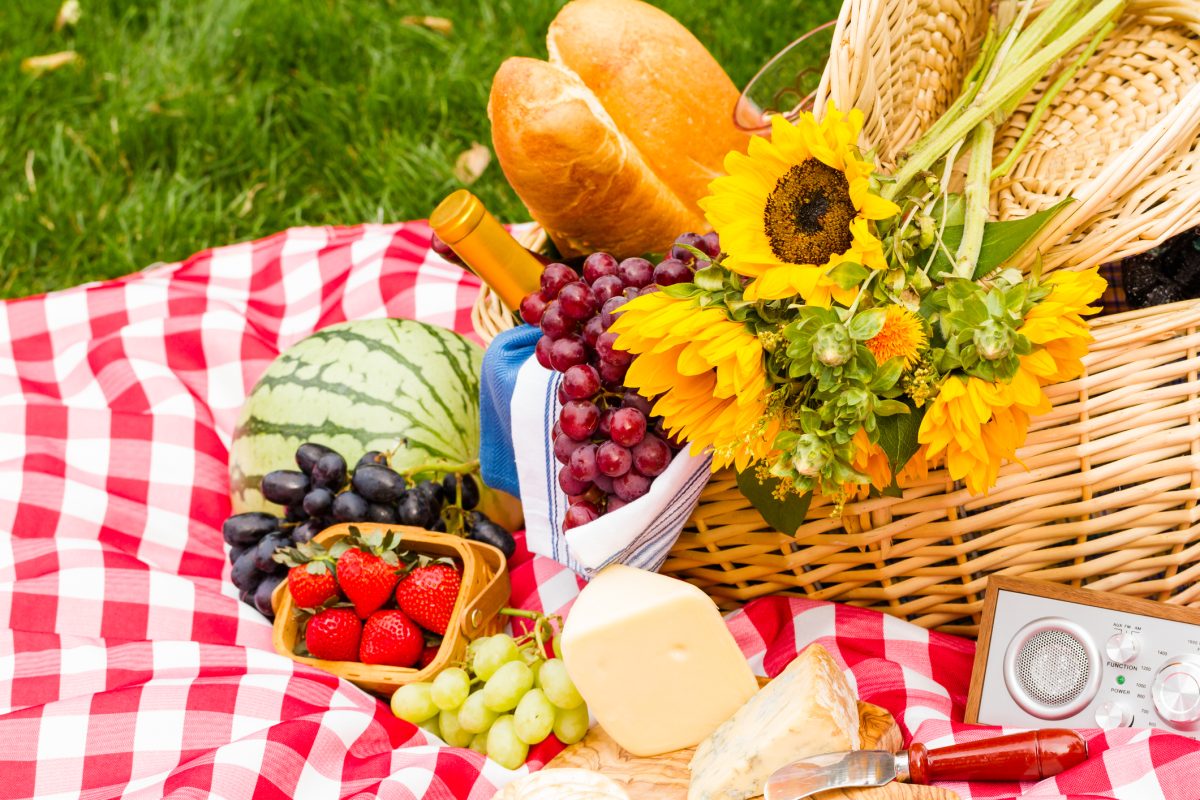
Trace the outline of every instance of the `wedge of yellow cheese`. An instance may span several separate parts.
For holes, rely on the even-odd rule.
[[[757,682],[715,605],[701,590],[683,581],[621,565],[613,565],[600,572],[582,591],[570,611],[560,640],[562,655],[569,674],[601,727],[622,747],[637,756],[650,756],[698,744],[756,693]]]
[[[780,674],[699,745],[691,761],[688,800],[743,800],[763,794],[765,782],[775,770],[796,760],[816,754],[860,749],[859,717],[856,698],[846,678],[826,649],[814,643],[807,648]]]

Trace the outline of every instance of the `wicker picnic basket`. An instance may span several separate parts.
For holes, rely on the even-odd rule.
[[[931,628],[973,636],[977,630],[988,574],[1019,575],[1191,605],[1200,601],[1200,434],[1200,300],[1104,317],[1092,324],[1096,339],[1080,379],[1048,388],[1054,410],[1033,421],[1018,463],[1006,465],[991,493],[975,498],[941,469],[906,487],[901,498],[882,497],[847,503],[840,517],[830,517],[830,503],[817,498],[794,538],[771,529],[738,490],[732,471],[715,473],[661,571],[696,583],[726,609],[770,593],[792,594],[874,608]],[[1115,32],[1057,96],[1012,172],[993,187],[993,211],[999,219],[1026,217],[1068,194],[1079,199],[1038,240],[1047,268],[1098,264],[1145,251],[1200,220],[1200,14],[1193,3],[1134,0]],[[888,167],[953,100],[981,38],[986,3],[979,0],[845,0],[817,101],[864,109],[866,142]],[[1042,83],[997,137],[998,160],[1011,149],[1046,82]],[[512,325],[510,313],[484,295],[477,309],[484,338]]]

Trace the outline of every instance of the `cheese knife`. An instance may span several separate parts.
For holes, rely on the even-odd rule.
[[[931,750],[916,742],[906,751],[894,754],[886,751],[854,751],[814,755],[776,770],[767,781],[764,792],[766,800],[801,800],[830,789],[882,786],[894,780],[924,785],[934,781],[1031,781],[1053,776],[1084,761],[1087,756],[1086,743],[1078,733],[1065,729],[1047,729],[991,738]]]

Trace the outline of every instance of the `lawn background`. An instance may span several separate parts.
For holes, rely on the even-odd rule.
[[[492,73],[507,55],[545,56],[544,32],[563,0],[106,0],[81,0],[83,16],[74,30],[52,31],[60,0],[0,0],[0,189],[0,297],[24,296],[124,274],[160,261],[178,260],[204,248],[266,235],[290,226],[423,219],[441,197],[460,185],[451,172],[455,158],[473,142],[490,143],[485,109]],[[837,15],[836,0],[655,0],[702,39],[740,87],[774,53],[803,32]],[[528,216],[494,161],[472,187],[499,218],[516,221]],[[19,70],[23,58],[73,48],[84,62],[36,77]],[[400,22],[405,14],[447,17],[455,25],[449,36]]]

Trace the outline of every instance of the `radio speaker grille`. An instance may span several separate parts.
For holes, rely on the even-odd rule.
[[[1038,633],[1026,641],[1019,651],[1016,658],[1017,677],[1021,688],[1028,696],[1045,705],[1055,707],[1065,705],[1077,699],[1087,689],[1090,670],[1088,654],[1081,642],[1065,630],[1051,629]]]

